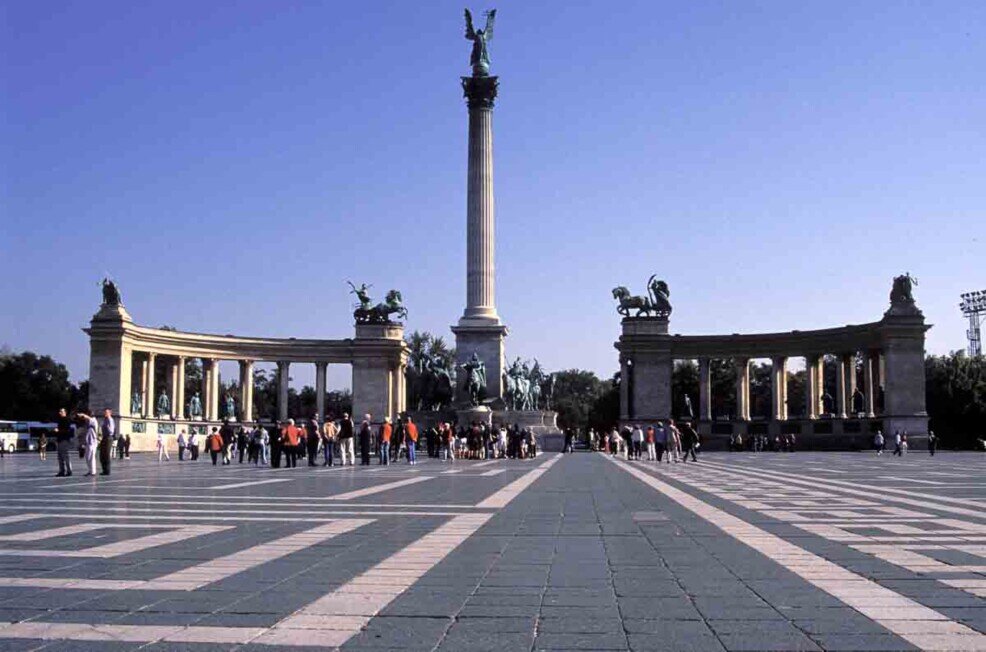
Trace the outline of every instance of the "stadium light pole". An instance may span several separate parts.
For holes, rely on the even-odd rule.
[[[969,321],[969,327],[967,331],[967,337],[969,342],[968,349],[969,356],[982,356],[981,325],[986,309],[986,290],[964,293],[960,295],[962,300],[958,306]]]

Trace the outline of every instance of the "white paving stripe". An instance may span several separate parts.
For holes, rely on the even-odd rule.
[[[727,534],[846,604],[905,640],[924,650],[986,650],[986,636],[966,626],[951,620],[940,613],[831,562],[678,489],[637,468],[604,456],[615,465],[693,513],[713,524]],[[675,478],[679,481],[687,484],[688,480]]]
[[[494,469],[496,470],[491,470],[480,474],[480,476],[485,477],[490,477],[498,475],[506,472],[506,469]]]
[[[746,474],[756,478],[757,474],[774,479],[782,479],[789,483],[835,491],[869,498],[877,495],[883,500],[898,502],[903,504],[979,518],[986,518],[986,513],[977,501],[939,496],[853,482],[828,479],[807,479],[802,475],[796,475],[788,473],[762,469],[753,470],[737,468],[703,460],[702,466],[720,470]],[[977,506],[977,509],[968,509],[941,503],[969,504]]]
[[[230,484],[218,485],[203,487],[203,489],[210,490],[223,490],[240,488],[277,483],[288,482],[293,479],[288,478],[284,478],[282,479],[272,479],[253,481],[248,481]]]
[[[350,500],[388,491],[430,480],[435,476],[421,476],[419,477],[409,478],[379,485],[377,485],[328,497],[333,500]]]
[[[72,550],[18,549],[10,549],[0,548],[0,556],[91,558],[111,558],[204,535],[232,529],[232,526],[200,525],[168,526],[168,531],[83,549]],[[103,527],[113,528],[115,524],[107,524]],[[145,528],[155,526],[124,526]]]
[[[546,462],[525,474],[504,487],[486,499],[477,504],[476,507],[481,508],[502,508],[528,487],[549,469],[553,465],[561,459],[562,454],[556,454]]]
[[[369,621],[399,595],[409,588],[491,518],[494,514],[472,514],[458,516],[339,588],[303,608],[254,641],[261,644],[293,646],[311,645],[313,640],[324,646],[340,646],[364,628]],[[537,467],[495,494],[497,506],[502,508],[545,473],[562,456],[558,455]]]

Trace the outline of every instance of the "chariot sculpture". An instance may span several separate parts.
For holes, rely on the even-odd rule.
[[[657,279],[653,274],[647,282],[647,296],[632,295],[626,286],[618,286],[612,290],[613,298],[618,301],[617,312],[624,317],[630,317],[630,311],[635,310],[633,317],[654,317],[667,318],[671,315],[672,307],[669,299],[670,291],[665,281]]]
[[[400,319],[406,319],[408,314],[403,302],[401,293],[397,290],[392,289],[386,294],[384,302],[373,305],[368,293],[369,287],[365,283],[358,287],[351,282],[348,282],[351,288],[350,293],[356,295],[358,303],[354,311],[354,318],[357,324],[390,324],[395,322],[391,319],[391,315],[395,315]]]

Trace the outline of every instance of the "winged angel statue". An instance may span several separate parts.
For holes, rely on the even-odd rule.
[[[474,76],[489,76],[490,61],[487,43],[492,39],[496,10],[485,11],[486,21],[485,29],[475,30],[473,24],[472,15],[469,9],[465,9],[465,19],[466,23],[465,38],[473,42],[470,63]]]

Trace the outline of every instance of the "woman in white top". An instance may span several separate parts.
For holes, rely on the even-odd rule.
[[[170,457],[166,449],[164,438],[163,434],[159,432],[157,436],[157,440],[158,460],[160,462],[164,460],[170,461]]]

